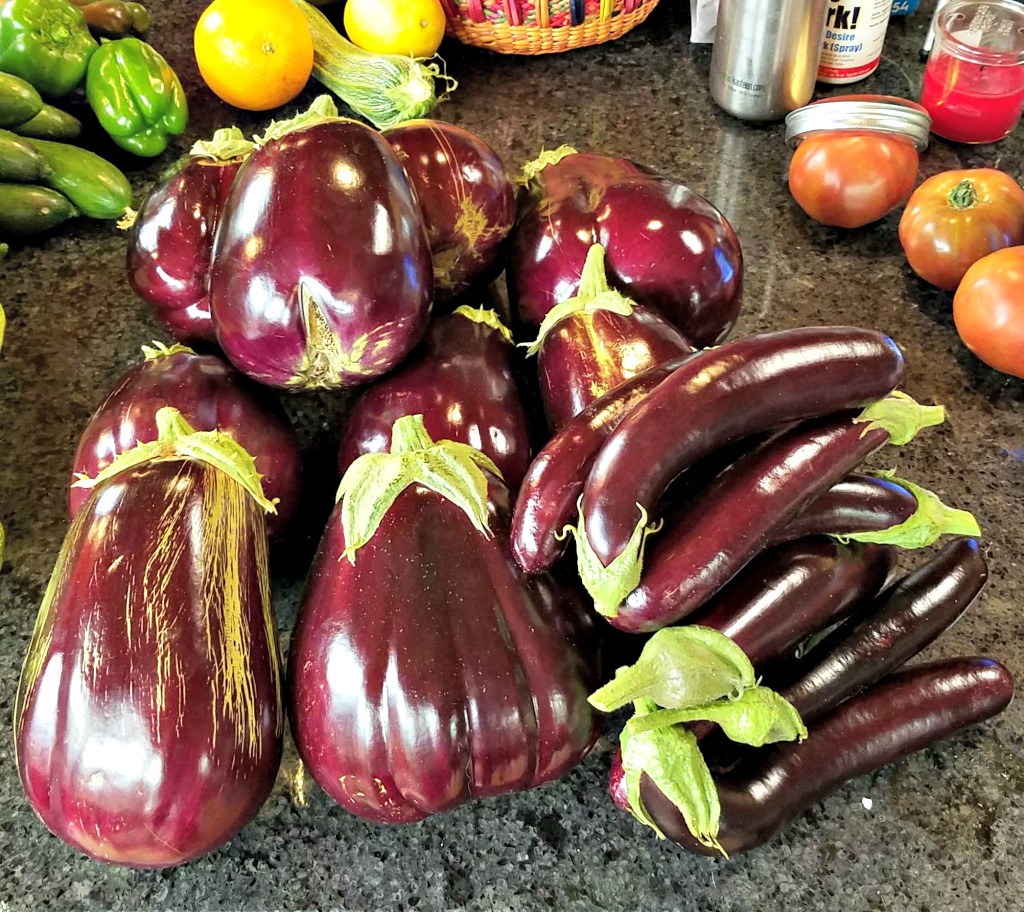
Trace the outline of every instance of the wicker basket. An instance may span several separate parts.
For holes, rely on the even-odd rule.
[[[466,44],[508,54],[534,55],[559,52],[603,43],[619,37],[641,23],[650,15],[659,0],[441,0],[447,19],[447,33]]]

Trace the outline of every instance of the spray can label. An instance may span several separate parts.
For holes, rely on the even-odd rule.
[[[894,0],[830,0],[827,12],[822,52],[818,72],[819,81],[830,83],[852,82],[867,76],[877,68]]]

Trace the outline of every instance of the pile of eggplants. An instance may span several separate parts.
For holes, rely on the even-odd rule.
[[[605,713],[634,700],[633,746],[653,731],[658,745],[695,738],[714,785],[700,798],[715,808],[715,839],[697,838],[679,783],[627,756],[612,765],[613,798],[690,851],[742,851],[762,843],[844,781],[1000,712],[1012,695],[1012,678],[996,661],[978,658],[902,667],[967,609],[987,575],[974,520],[908,481],[863,470],[862,462],[886,444],[902,445],[943,415],[900,394],[904,358],[890,338],[860,327],[811,327],[726,341],[740,311],[743,255],[725,215],[680,182],[622,158],[561,147],[526,166],[517,195],[503,162],[484,140],[454,125],[416,120],[379,134],[318,98],[309,110],[251,140],[231,129],[197,145],[154,184],[128,233],[128,282],[176,342],[219,347],[224,356],[156,342],[105,398],[82,433],[71,472],[69,529],[37,619],[14,709],[17,761],[28,800],[48,829],[92,858],[138,867],[175,866],[220,847],[254,816],[272,788],[280,761],[285,707],[304,768],[341,807],[374,823],[412,823],[474,799],[535,787],[567,774],[594,747]],[[307,580],[282,680],[267,558],[268,545],[307,519],[298,513],[302,452],[281,404],[267,386],[294,392],[363,386],[340,431],[338,495]],[[692,707],[661,702],[679,677],[657,637],[682,628],[732,644],[799,724],[737,745],[731,726],[693,712],[688,722],[660,721]],[[922,547],[949,533],[959,536],[925,566],[893,582],[900,547]],[[504,268],[512,320],[477,304]]]

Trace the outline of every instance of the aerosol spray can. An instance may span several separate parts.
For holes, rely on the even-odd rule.
[[[873,73],[879,64],[885,36],[894,0],[830,0],[827,13],[822,53],[818,73],[818,81],[833,84],[845,84],[858,81]]]
[[[809,102],[813,94],[822,46],[827,0],[720,0],[710,71],[711,97],[725,110],[739,118],[758,121],[776,120]]]

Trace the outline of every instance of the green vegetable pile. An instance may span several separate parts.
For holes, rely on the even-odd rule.
[[[16,238],[44,231],[78,215],[104,219],[120,218],[131,207],[131,189],[125,174],[103,158],[71,144],[83,131],[80,120],[51,103],[82,90],[100,125],[118,146],[138,156],[152,157],[164,152],[172,138],[184,132],[189,114],[181,82],[163,57],[142,39],[151,25],[148,11],[138,3],[114,0],[6,0],[0,3],[0,239]]]

